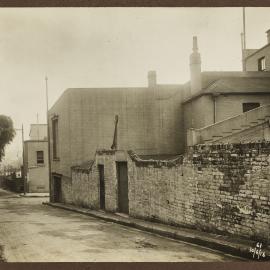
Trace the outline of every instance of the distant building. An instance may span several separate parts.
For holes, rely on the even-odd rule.
[[[27,187],[26,192],[33,193],[49,193],[49,180],[48,157],[48,151],[47,128],[47,124],[32,124],[30,129],[29,140],[24,141],[24,175],[26,179]]]
[[[243,51],[243,58],[244,56],[243,62],[243,66],[245,71],[270,71],[270,28],[267,32],[266,30],[267,38],[267,44],[261,48],[257,49],[247,49]]]

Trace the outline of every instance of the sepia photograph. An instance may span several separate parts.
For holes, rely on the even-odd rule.
[[[23,7],[0,7],[0,254],[0,270],[10,263],[91,262],[263,262],[270,261],[270,7]]]

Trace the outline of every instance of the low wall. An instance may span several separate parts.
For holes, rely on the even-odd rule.
[[[174,225],[180,225],[222,234],[231,234],[263,241],[269,241],[270,207],[269,193],[270,189],[270,143],[258,143],[256,144],[247,144],[200,146],[191,147],[183,160],[183,164],[172,166],[165,163],[159,166],[145,162],[138,162],[134,156],[129,160],[129,197],[130,215],[139,218],[158,221]]]
[[[269,241],[270,209],[270,202],[269,198],[270,190],[270,143],[252,143],[248,144],[200,145],[190,147],[185,156],[170,160],[141,160],[134,152],[129,152],[128,159],[129,214],[134,217],[177,226],[183,226],[225,235],[235,235],[265,242]],[[117,189],[116,158],[115,151],[99,151],[91,167],[87,170],[79,166],[72,169],[72,180],[66,180],[62,183],[63,193],[63,201],[99,210],[99,181],[98,164],[103,164],[105,171],[105,199],[106,211],[117,212]]]
[[[76,205],[93,209],[99,209],[100,204],[99,193],[99,176],[98,165],[104,165],[105,198],[105,205],[106,211],[115,212],[117,211],[117,180],[115,162],[115,150],[100,150],[96,152],[95,160],[81,165],[72,167],[71,172],[71,179],[66,177],[62,177],[61,187],[62,193],[61,191],[62,202],[67,203],[75,204]]]
[[[22,178],[13,178],[2,176],[0,178],[0,187],[6,189],[7,189],[14,192],[20,193],[24,191],[24,183]]]

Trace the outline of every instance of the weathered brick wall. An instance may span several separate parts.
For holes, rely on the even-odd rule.
[[[99,188],[98,175],[98,171],[96,166],[92,166],[91,170],[73,170],[72,173],[72,203],[79,206],[87,207],[93,209],[98,209],[99,207]]]
[[[118,204],[117,203],[118,199],[117,198],[118,193],[117,184],[117,176],[115,158],[115,151],[113,150],[98,150],[96,153],[96,166],[99,164],[104,165],[104,170],[105,192],[105,207],[106,211],[115,212],[117,211]]]
[[[192,147],[183,160],[183,164],[173,164],[169,162],[144,162],[132,155],[129,161],[129,203],[131,216],[152,220],[156,220],[170,224],[189,226],[217,233],[239,235],[239,236],[269,241],[270,209],[269,191],[270,187],[270,143],[199,146]]]
[[[80,166],[74,166],[71,171],[71,178],[66,177],[62,177],[62,202],[76,205],[93,209],[99,209],[100,205],[99,191],[100,189],[98,165],[104,165],[105,196],[105,207],[106,211],[113,212],[117,212],[117,176],[115,162],[115,151],[111,150],[98,150],[96,153],[95,159],[92,165],[88,168],[83,168]]]
[[[72,185],[71,178],[63,176],[61,178],[61,202],[66,203],[71,203],[73,202],[72,193]]]

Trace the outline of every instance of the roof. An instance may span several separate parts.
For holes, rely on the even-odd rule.
[[[269,46],[270,46],[270,43],[268,43],[262,47],[258,49],[252,49],[255,51],[251,53],[246,56],[245,59],[247,59],[261,51]],[[267,33],[269,30],[266,32]]]
[[[152,89],[151,87],[104,87],[96,88],[98,87],[88,88],[76,88],[69,88],[65,90],[49,110],[51,113],[60,101],[66,98],[73,97],[78,94],[82,94],[94,96],[107,96],[109,100],[112,97],[123,97],[130,94],[130,95],[135,94],[144,98],[144,95]],[[179,94],[183,88],[183,84],[158,84],[152,88],[158,93],[158,99],[167,99],[174,98],[174,96]]]
[[[183,103],[186,103],[190,101],[200,97],[204,95],[225,94],[270,94],[270,72],[202,72],[202,90],[195,94],[185,99]]]
[[[90,171],[94,163],[94,160],[90,160],[86,161],[78,165],[72,166],[71,169],[75,171],[88,172]]]
[[[29,134],[30,140],[43,140],[47,138],[47,124],[31,124],[30,128],[30,132]]]
[[[245,78],[241,77],[239,78],[223,78],[216,81],[204,90],[206,91],[204,92],[215,93],[266,93],[264,92],[270,93],[270,77],[268,78]]]

